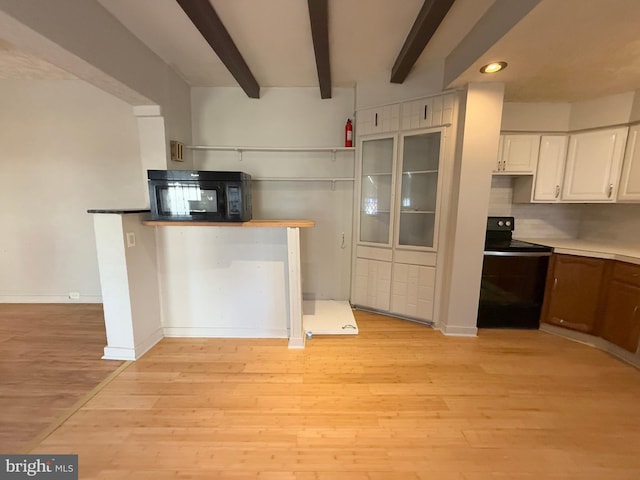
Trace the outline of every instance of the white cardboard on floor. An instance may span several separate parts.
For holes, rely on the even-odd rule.
[[[303,327],[306,334],[319,335],[353,335],[358,334],[358,328],[350,305],[348,301],[323,300],[311,301],[303,301]]]

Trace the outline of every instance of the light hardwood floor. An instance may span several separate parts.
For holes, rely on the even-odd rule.
[[[34,449],[33,453],[79,453],[80,479],[270,479],[323,480],[432,479],[445,480],[516,479],[637,480],[640,476],[640,371],[600,351],[539,331],[481,331],[479,338],[446,337],[422,325],[356,311],[360,334],[356,336],[314,337],[304,350],[287,350],[286,340],[165,339],[138,361],[131,364],[74,415]]]
[[[106,361],[100,359],[106,343],[102,305],[90,304],[0,304],[0,453],[19,453],[44,430],[123,363]]]

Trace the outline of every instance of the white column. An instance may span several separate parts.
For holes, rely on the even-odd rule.
[[[486,222],[491,185],[492,170],[497,158],[502,112],[504,85],[500,83],[469,84],[464,111],[464,123],[455,162],[454,197],[448,234],[451,244],[444,266],[446,283],[444,287],[439,327],[447,335],[475,336],[480,289]]]
[[[300,243],[299,228],[295,227],[287,227],[287,234],[289,301],[289,348],[304,348],[305,344],[305,339],[303,333],[302,294],[301,264],[300,259]]]
[[[155,229],[141,225],[142,214],[99,213],[94,215],[94,225],[107,340],[103,358],[118,360],[136,360],[162,338],[161,315],[156,260]]]
[[[164,119],[161,115],[161,111],[160,107],[156,105],[150,106],[142,106],[134,107],[134,113],[137,119],[140,149],[140,153],[143,188],[145,192],[148,190],[147,171],[151,169],[162,170],[167,169],[168,162],[167,157],[167,144],[165,134],[165,124]],[[149,196],[145,193],[146,207],[149,207]]]

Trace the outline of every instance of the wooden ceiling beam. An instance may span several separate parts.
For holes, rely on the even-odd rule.
[[[180,6],[232,75],[241,87],[250,98],[260,98],[260,88],[256,80],[218,15],[208,0],[176,0]]]
[[[410,71],[446,15],[455,0],[426,0],[417,16],[417,17],[393,66],[390,82],[395,83],[403,83],[407,77]]]
[[[328,0],[308,0],[309,15],[317,69],[321,98],[324,99],[331,98],[332,94],[331,89],[331,78],[329,52],[328,21]]]

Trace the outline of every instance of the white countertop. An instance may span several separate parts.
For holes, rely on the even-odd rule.
[[[530,242],[553,247],[554,253],[575,255],[617,260],[640,265],[640,242],[633,244],[609,243],[602,241],[583,239],[551,238],[524,238],[518,237],[519,240]]]

